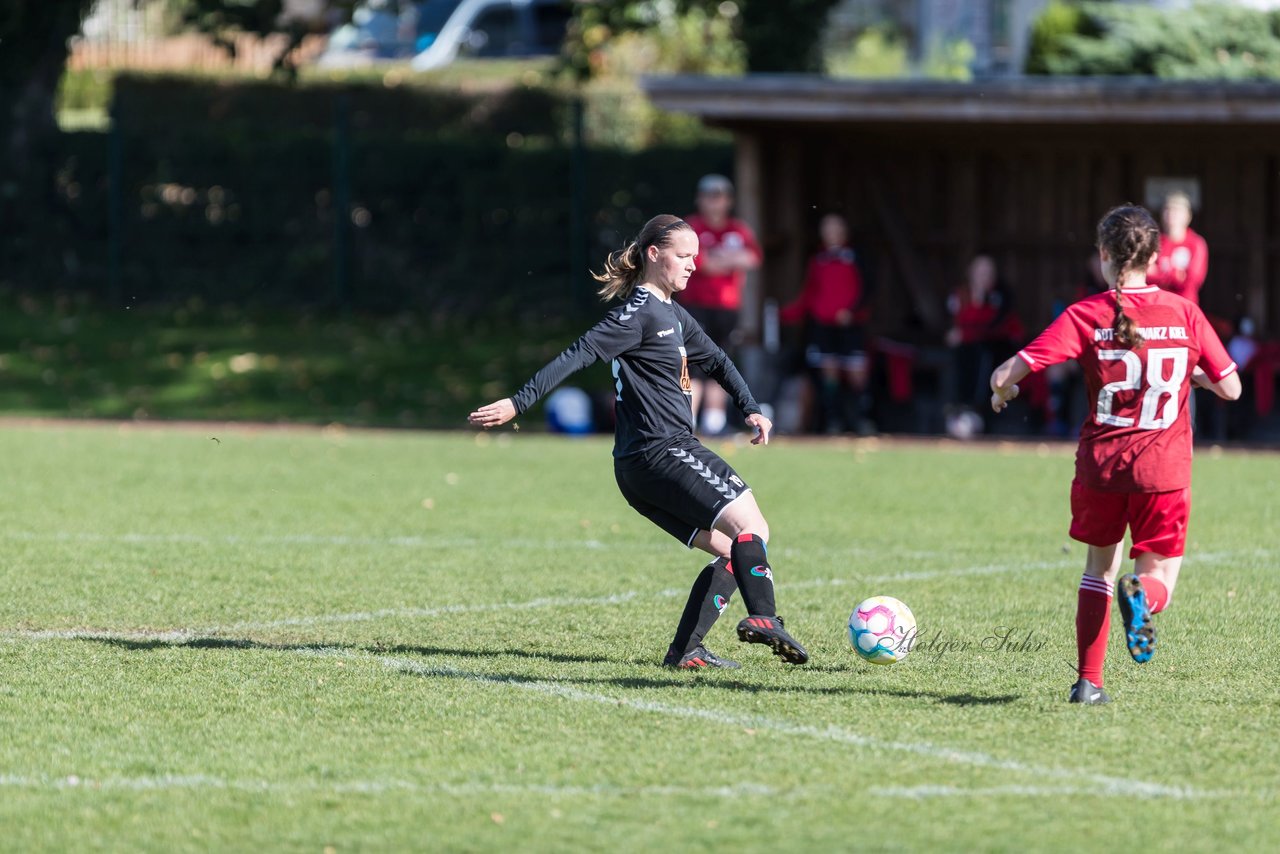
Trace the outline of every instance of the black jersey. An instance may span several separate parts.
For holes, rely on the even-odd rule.
[[[614,456],[621,459],[644,454],[677,438],[693,435],[692,390],[688,367],[692,362],[725,387],[745,415],[761,411],[735,365],[678,303],[662,299],[645,288],[638,288],[626,303],[610,310],[603,319],[534,376],[512,399],[518,414],[522,413],[572,374],[598,361],[611,361],[616,393],[616,426]]]

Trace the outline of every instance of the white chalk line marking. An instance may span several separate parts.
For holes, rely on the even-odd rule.
[[[595,538],[573,539],[491,538],[460,536],[394,535],[383,537],[299,534],[263,535],[216,535],[185,533],[154,534],[129,532],[114,534],[60,531],[48,532],[20,531],[0,531],[0,539],[27,542],[214,545],[254,546],[261,545],[289,545],[427,548],[493,548],[496,543],[506,547],[554,550],[574,549],[597,550],[601,549],[666,553],[673,551],[671,545],[660,541],[602,540]],[[955,555],[944,551],[890,549],[852,545],[845,547],[823,547],[818,550],[825,557],[889,557],[896,561],[915,561],[945,559]],[[779,556],[812,556],[814,549],[779,546],[776,551]]]
[[[156,534],[136,533],[103,534],[88,532],[50,532],[0,531],[0,539],[33,542],[147,544],[221,545],[250,546],[277,545],[351,546],[366,547],[386,546],[416,548],[493,548],[494,540],[474,537],[408,535],[379,537],[336,535],[293,534],[271,535],[214,535],[183,533]],[[626,541],[607,544],[597,539],[541,540],[503,537],[502,544],[515,548],[537,548],[556,549],[579,548],[593,550],[607,548],[657,550],[661,547],[655,543],[637,543]]]
[[[778,734],[838,743],[884,752],[901,752],[949,763],[1030,775],[1039,778],[1075,780],[1089,784],[1089,790],[1098,795],[1189,800],[1232,797],[1237,793],[1206,792],[1187,786],[1172,786],[1140,780],[1114,777],[1083,770],[1029,764],[980,752],[945,747],[925,742],[908,742],[879,739],[835,726],[819,727],[753,715],[744,715],[721,710],[675,705],[662,702],[594,693],[556,682],[536,680],[529,681],[468,672],[446,667],[432,667],[410,660],[376,656],[386,667],[424,677],[460,678],[481,683],[507,686],[573,701],[624,707],[665,716],[690,718],[743,729],[767,730]]]
[[[1150,799],[1199,800],[1242,797],[1241,793],[1209,791],[1099,774],[1085,770],[1030,764],[985,753],[927,743],[879,739],[833,725],[818,727],[762,716],[591,692],[553,681],[522,679],[427,665],[411,660],[330,648],[282,651],[293,655],[375,661],[394,671],[427,678],[454,678],[491,686],[517,689],[569,701],[628,708],[640,712],[706,721],[717,725],[845,745],[883,753],[905,753],[940,762],[1026,775],[1039,779],[1077,781],[1077,786],[1005,786],[970,788],[946,786],[882,787],[867,794],[890,798],[1013,796],[1042,797],[1069,794],[1111,797],[1117,795]],[[399,780],[334,782],[314,781],[282,782],[229,780],[201,775],[164,775],[155,777],[82,779],[74,775],[62,778],[0,775],[0,787],[113,789],[147,790],[151,789],[214,788],[264,792],[279,791],[328,791],[378,794],[393,791],[451,794],[536,794],[571,797],[636,795],[730,797],[754,795],[800,794],[802,790],[776,790],[770,787],[631,787],[424,783]]]
[[[251,780],[216,777],[202,774],[129,777],[83,777],[73,774],[60,777],[0,774],[0,787],[36,789],[100,791],[104,790],[148,791],[184,789],[208,789],[266,793],[293,793],[382,794],[398,792],[463,796],[531,794],[552,797],[697,797],[731,799],[746,796],[775,798],[794,797],[807,793],[807,789],[781,789],[767,785],[743,784],[720,786],[680,786],[676,785],[622,786],[604,784],[584,785],[563,785],[539,783],[520,784],[476,782],[422,782],[400,779],[370,780]]]
[[[247,621],[202,627],[161,630],[70,629],[26,630],[0,630],[0,638],[12,640],[55,640],[106,639],[179,643],[200,638],[221,637],[243,633],[323,625],[369,622],[387,619],[425,619],[458,614],[534,610],[546,608],[613,606],[647,598],[679,598],[689,594],[683,587],[654,591],[626,591],[599,597],[547,597],[525,601],[379,609],[368,611],[299,616],[263,621]],[[1004,565],[996,564],[947,570],[896,573],[877,576],[802,580],[778,585],[784,591],[865,585],[869,583],[922,580],[944,577],[993,574],[1018,570],[1040,570],[1062,567],[1063,561],[1030,564]]]
[[[676,598],[688,595],[684,588],[669,588],[657,591],[628,591],[597,597],[547,597],[525,601],[379,609],[366,611],[301,616],[262,621],[247,621],[189,629],[151,630],[78,629],[56,630],[0,630],[0,638],[11,640],[54,640],[105,639],[151,641],[178,643],[205,637],[218,637],[247,632],[256,632],[332,624],[347,624],[392,619],[424,619],[458,614],[532,610],[545,608],[614,606],[646,598]],[[812,579],[778,584],[783,591],[857,586],[862,587],[874,583],[919,581],[950,577],[980,576],[1018,571],[1042,571],[1068,567],[1073,561],[1065,555],[1061,560],[1010,564],[991,564],[947,570],[927,570],[845,578]],[[1199,562],[1214,563],[1238,559],[1240,552],[1204,553],[1196,558]]]
[[[217,790],[267,794],[298,794],[303,793],[381,795],[398,792],[419,795],[439,795],[463,797],[531,795],[553,798],[633,798],[640,797],[734,799],[749,797],[798,799],[832,795],[831,787],[776,787],[759,784],[739,784],[719,786],[683,786],[669,785],[621,786],[606,784],[579,785],[542,783],[424,782],[401,779],[363,780],[280,780],[224,778],[201,774],[175,774],[133,777],[84,777],[74,774],[63,776],[0,774],[0,788],[64,791],[124,791]],[[920,800],[944,797],[988,798],[993,797],[1040,798],[1066,796],[1113,797],[1113,792],[1080,785],[967,787],[935,785],[907,787],[884,786],[861,793],[867,797]],[[1227,792],[1199,792],[1194,799],[1239,797]]]

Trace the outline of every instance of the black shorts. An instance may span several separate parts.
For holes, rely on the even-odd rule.
[[[740,312],[735,309],[719,309],[700,306],[686,306],[686,310],[715,344],[723,349],[728,350],[732,344],[733,335],[739,324]],[[690,364],[689,369],[692,377],[702,379],[708,377],[698,366]]]
[[[845,326],[811,323],[807,331],[809,344],[806,349],[806,357],[811,367],[818,367],[825,361],[833,359],[839,361],[842,367],[855,368],[866,362],[864,326],[856,325]]]
[[[723,510],[733,501],[751,490],[730,465],[694,438],[676,440],[639,463],[615,464],[615,476],[622,495],[634,509],[691,549],[698,530],[711,531]]]

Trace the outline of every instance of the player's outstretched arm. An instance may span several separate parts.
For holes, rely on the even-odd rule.
[[[497,427],[513,419],[517,414],[512,398],[504,398],[481,407],[469,414],[468,421],[472,426],[487,428]]]
[[[1017,397],[1019,390],[1018,383],[1030,373],[1029,366],[1020,358],[1015,355],[999,366],[993,373],[990,379],[990,387],[992,391],[991,404],[994,412],[998,413],[1007,407],[1008,402]]]
[[[1205,371],[1198,366],[1193,369],[1192,380],[1194,385],[1211,391],[1220,398],[1230,401],[1238,400],[1242,392],[1242,384],[1237,371],[1233,371],[1218,382],[1211,381]]]

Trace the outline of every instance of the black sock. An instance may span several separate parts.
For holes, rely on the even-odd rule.
[[[841,389],[838,380],[824,377],[822,382],[821,401],[823,412],[823,429],[835,429],[841,426],[843,422],[842,400]]]
[[[726,607],[736,587],[734,576],[728,567],[729,559],[720,557],[705,566],[694,582],[668,655],[682,656],[698,646]]]
[[[772,572],[767,559],[764,541],[756,534],[740,534],[733,543],[731,549],[731,560],[735,576],[749,614],[761,616],[776,616]]]

